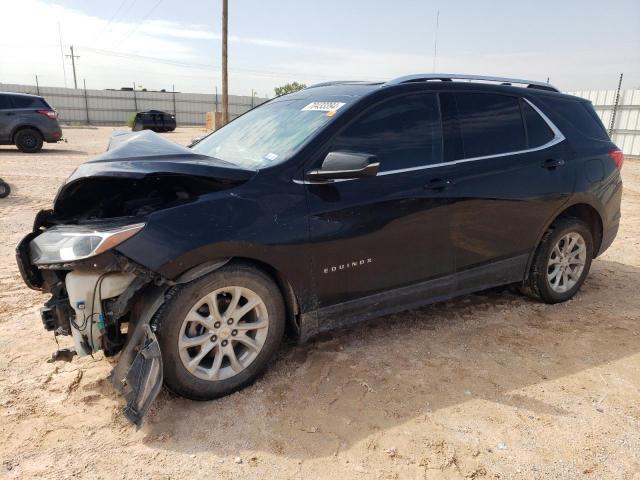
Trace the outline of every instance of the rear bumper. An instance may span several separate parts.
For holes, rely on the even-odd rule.
[[[614,222],[610,223],[603,231],[603,235],[601,244],[597,256],[599,256],[605,252],[611,245],[616,237],[619,229],[619,219]]]
[[[602,237],[599,250],[595,256],[599,256],[605,252],[612,244],[618,232],[621,218],[621,207],[623,188],[621,177],[617,174],[615,182],[609,190],[611,193],[605,198],[604,207],[600,212],[603,224],[602,227]]]
[[[44,134],[44,141],[48,143],[55,143],[63,140],[62,135],[62,130],[59,128],[49,131],[45,131]]]

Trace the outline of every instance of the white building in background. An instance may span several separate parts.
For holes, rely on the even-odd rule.
[[[622,149],[626,156],[631,157],[631,156],[640,158],[640,89],[633,90],[621,90],[615,121],[613,127],[612,140],[617,146]],[[578,91],[568,92],[566,93],[588,99],[593,103],[594,107],[608,131],[611,125],[611,120],[616,92],[615,90],[595,90],[591,91]]]

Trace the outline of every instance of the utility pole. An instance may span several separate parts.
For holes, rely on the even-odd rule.
[[[36,73],[35,77],[37,93],[37,95],[40,95],[39,85],[38,76]]]
[[[228,33],[228,0],[222,0],[223,4],[222,5],[222,97],[223,125],[227,124],[229,120],[229,110],[228,87],[228,53],[227,49]]]
[[[73,44],[72,46],[71,44],[70,49],[71,54],[70,55],[66,55],[66,57],[70,57],[72,62],[73,75],[74,79],[74,88],[77,89],[77,81],[76,76],[75,59],[81,57],[74,55],[74,51]]]
[[[432,70],[434,74],[436,69],[437,49],[438,42],[439,24],[439,8],[437,11],[435,30],[434,43],[433,64]]]
[[[136,93],[136,85],[134,81],[133,83],[133,94],[134,104],[134,108],[136,112],[138,111],[138,107]]]
[[[175,88],[175,84],[173,84],[172,87],[173,105],[174,116],[176,116],[176,123],[177,121],[177,116],[176,105]]]
[[[83,79],[84,91],[85,106],[86,118],[86,123],[90,125],[89,109],[87,92],[86,85],[86,79]]]

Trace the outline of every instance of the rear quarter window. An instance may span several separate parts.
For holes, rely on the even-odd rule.
[[[577,100],[561,99],[551,99],[547,98],[545,102],[550,105],[554,113],[560,117],[563,123],[587,138],[603,141],[610,141],[609,136],[604,126],[594,110],[590,102]]]
[[[43,99],[36,97],[31,97],[15,96],[11,98],[13,104],[13,108],[21,109],[24,108],[34,108],[32,109],[41,108],[46,109],[50,108]]]

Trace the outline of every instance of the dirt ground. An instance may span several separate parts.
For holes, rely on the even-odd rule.
[[[617,240],[606,254],[596,260],[581,292],[567,304],[550,306],[524,298],[510,289],[499,289],[384,318],[300,345],[288,342],[265,377],[246,390],[217,401],[196,403],[162,392],[142,429],[137,432],[120,413],[123,403],[106,380],[112,366],[102,355],[53,364],[45,361],[57,347],[52,334],[43,330],[37,311],[46,297],[23,286],[14,261],[14,245],[29,231],[35,212],[49,206],[59,185],[79,163],[104,150],[111,128],[65,130],[68,144],[47,145],[41,154],[21,155],[12,147],[0,147],[0,177],[11,183],[13,194],[0,202],[0,478],[221,478],[362,479],[549,478],[640,479],[640,162],[627,161],[624,167],[623,222]],[[184,145],[201,130],[182,128],[166,136]],[[70,338],[62,337],[61,345],[70,346]]]

